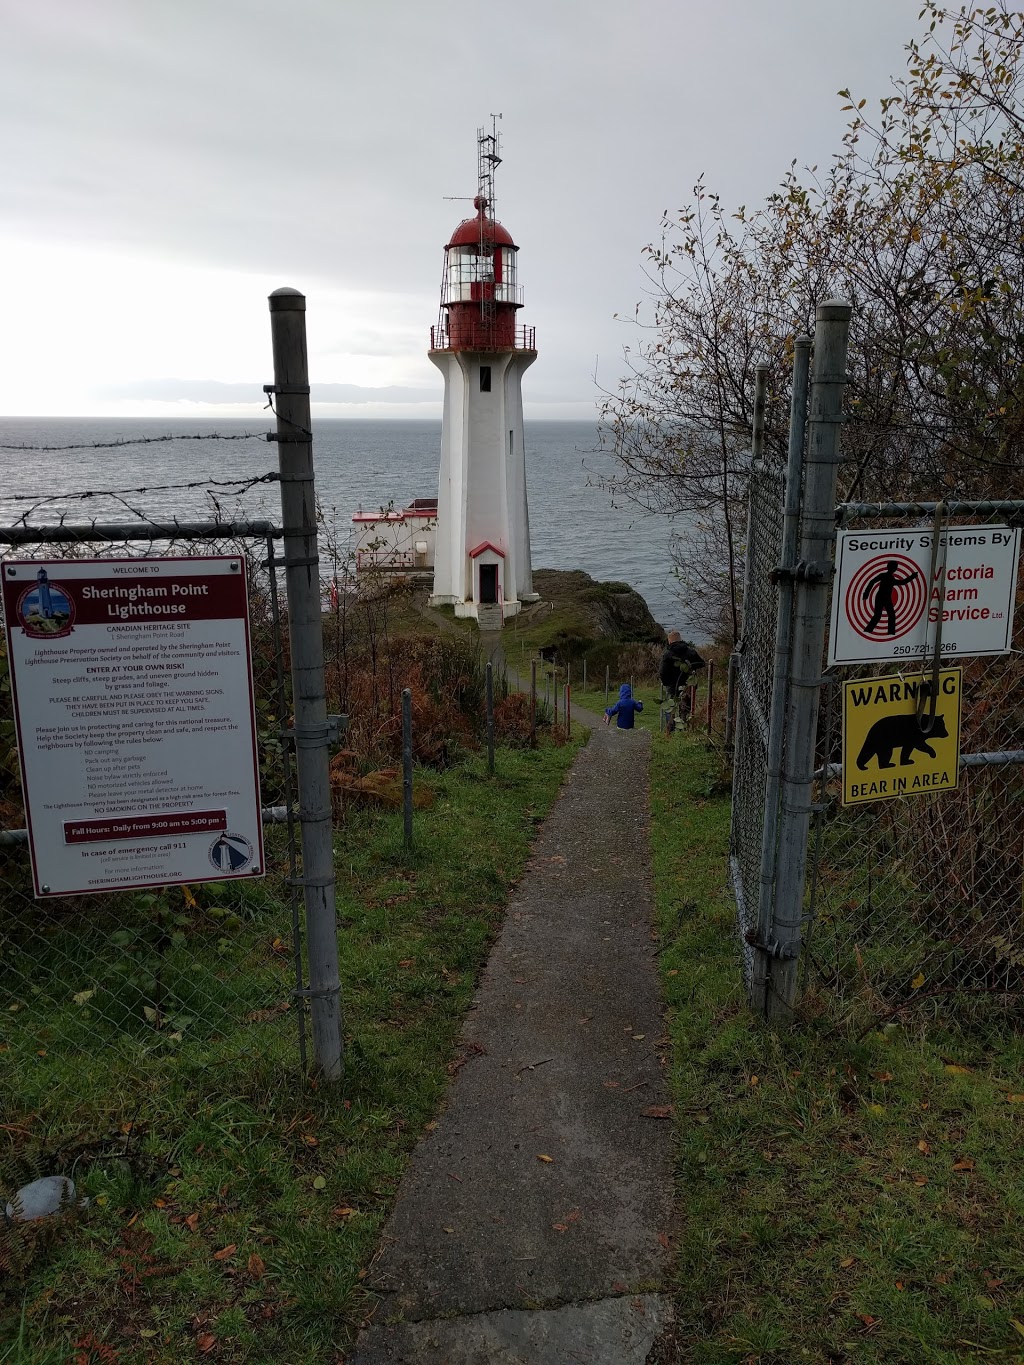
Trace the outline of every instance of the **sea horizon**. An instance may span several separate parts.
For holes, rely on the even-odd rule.
[[[276,469],[276,450],[264,437],[274,429],[274,415],[263,411],[252,417],[0,417],[0,444],[6,475],[0,495],[0,520],[9,525],[29,514],[36,525],[74,517],[74,506],[88,498],[88,519],[123,522],[126,505],[153,517],[209,516],[210,501],[201,484],[208,479],[220,505],[236,517],[275,517],[276,495],[266,477]],[[582,569],[599,581],[626,581],[643,596],[658,623],[698,638],[700,629],[687,618],[674,574],[671,545],[673,531],[685,531],[686,521],[644,511],[611,485],[618,470],[610,453],[600,448],[598,422],[527,418],[524,423],[532,559],[535,568]],[[312,421],[318,500],[335,539],[345,544],[354,514],[437,494],[441,417],[313,417]],[[19,460],[17,447],[24,448],[33,458]],[[128,505],[117,494],[132,492]],[[212,440],[180,439],[201,435]]]

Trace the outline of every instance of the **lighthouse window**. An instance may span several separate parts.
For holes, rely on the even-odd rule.
[[[480,392],[491,392],[491,366],[480,366]]]

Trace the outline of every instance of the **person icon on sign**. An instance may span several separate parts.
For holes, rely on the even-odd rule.
[[[894,589],[910,584],[918,575],[918,570],[914,569],[909,575],[902,579],[897,576],[899,565],[897,560],[889,560],[884,571],[871,578],[865,587],[861,599],[867,601],[873,589],[876,589],[871,617],[866,626],[866,634],[872,635],[879,624],[884,613],[886,617],[886,634],[893,637],[896,633],[896,617],[894,595]]]

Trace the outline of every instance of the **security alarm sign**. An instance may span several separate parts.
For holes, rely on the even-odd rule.
[[[934,532],[930,528],[838,533],[835,575],[828,663],[843,664],[919,659],[933,652],[938,637],[942,654],[991,655],[1009,652],[1012,646],[1013,618],[1021,529],[991,525],[947,527],[940,532],[938,552],[933,556]]]
[[[3,607],[35,891],[38,897],[92,893],[263,875],[263,853],[244,557],[221,556],[135,560],[7,561],[2,566]]]

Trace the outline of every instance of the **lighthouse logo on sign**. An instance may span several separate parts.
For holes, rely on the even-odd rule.
[[[927,602],[926,578],[915,562],[900,553],[871,558],[854,575],[847,589],[845,609],[848,620],[858,635],[867,640],[901,638],[914,629],[922,618]]]

